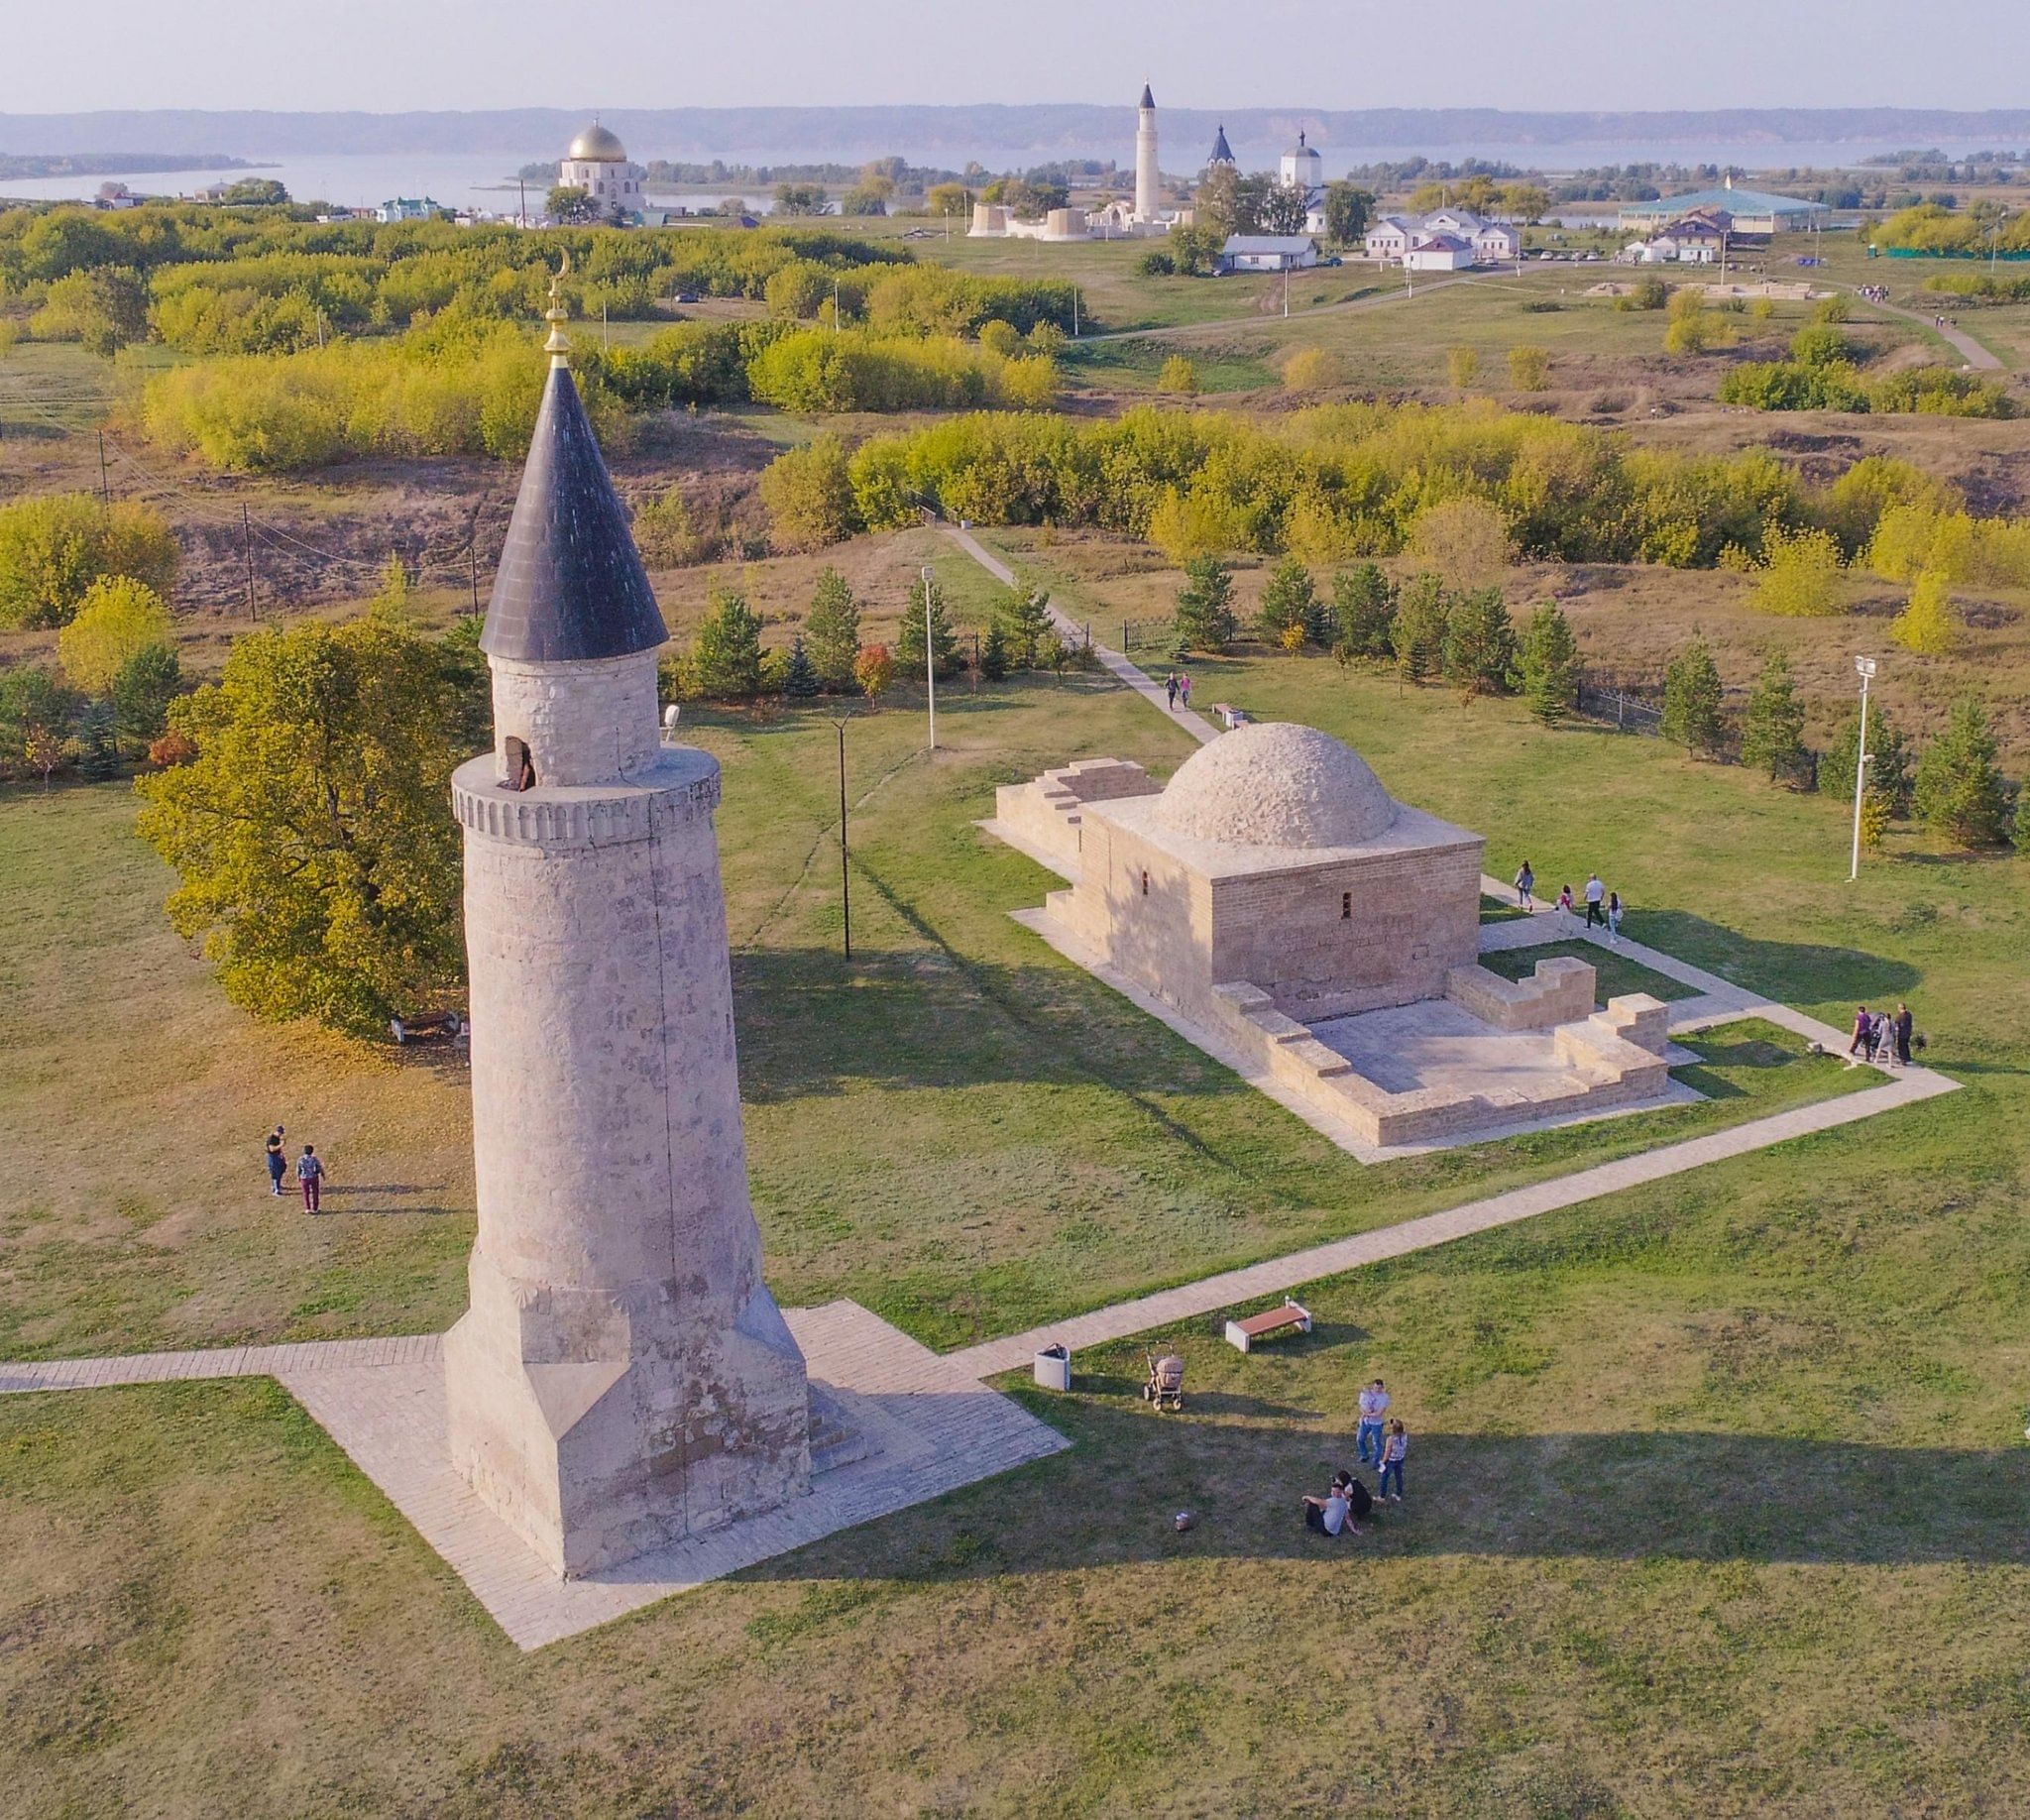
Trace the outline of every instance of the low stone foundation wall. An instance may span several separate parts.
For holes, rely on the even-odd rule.
[[[1043,854],[1062,875],[1075,881],[1080,869],[1080,807],[1086,803],[1152,794],[1162,788],[1137,762],[1100,757],[1050,770],[1024,783],[997,787],[995,819]]]
[[[1668,1086],[1668,1066],[1661,1056],[1620,1035],[1622,1028],[1641,1028],[1645,1010],[1631,999],[1616,999],[1606,1010],[1554,1028],[1555,1056],[1567,1073],[1495,1092],[1469,1092],[1437,1086],[1394,1093],[1357,1072],[1352,1063],[1313,1036],[1308,1027],[1277,1010],[1269,995],[1248,981],[1215,986],[1212,999],[1224,1031],[1276,1080],[1318,1108],[1349,1125],[1360,1140],[1380,1148],[1433,1142],[1502,1123],[1524,1122],[1582,1108],[1606,1111],[1658,1096]],[[1578,962],[1550,962],[1538,967],[1577,967],[1585,976],[1589,1007],[1594,969]]]
[[[1530,978],[1512,981],[1477,964],[1450,969],[1446,975],[1445,996],[1484,1023],[1502,1030],[1545,1029],[1590,1017],[1595,1010],[1596,968],[1574,957],[1558,957],[1537,962]]]

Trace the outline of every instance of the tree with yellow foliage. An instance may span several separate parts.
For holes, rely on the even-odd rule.
[[[85,591],[73,619],[58,633],[58,654],[63,669],[72,685],[94,696],[105,695],[128,660],[150,646],[172,643],[170,612],[154,589],[142,581],[123,575],[100,578]]]
[[[1890,627],[1890,636],[1907,650],[1923,655],[1943,655],[1951,649],[1958,625],[1946,576],[1927,570],[1917,577],[1905,607]]]

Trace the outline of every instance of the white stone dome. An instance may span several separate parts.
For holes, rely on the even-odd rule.
[[[1380,838],[1396,820],[1400,809],[1363,759],[1344,742],[1318,730],[1290,723],[1255,723],[1227,732],[1189,757],[1174,774],[1154,810],[1155,819],[1176,832],[1201,841],[1244,846],[1300,849],[1360,846]]]
[[[623,163],[627,159],[623,145],[614,133],[596,121],[572,141],[566,156],[572,162]]]

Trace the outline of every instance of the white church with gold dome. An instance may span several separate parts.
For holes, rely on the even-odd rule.
[[[645,207],[644,184],[646,173],[642,167],[629,161],[624,146],[618,136],[596,119],[571,142],[559,166],[559,185],[581,188],[602,213],[640,214]]]

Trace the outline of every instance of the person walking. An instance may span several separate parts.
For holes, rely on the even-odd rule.
[[[1357,1448],[1360,1463],[1367,1465],[1379,1463],[1382,1454],[1386,1424],[1385,1417],[1391,1401],[1382,1380],[1377,1378],[1361,1391],[1358,1402]]]
[[[1179,688],[1179,678],[1174,671],[1166,674],[1165,683],[1169,711],[1175,712],[1178,706]]]
[[[1907,1067],[1912,1065],[1912,1040],[1914,1024],[1913,1016],[1906,1002],[1899,1002],[1892,1024],[1896,1059],[1900,1065]]]
[[[320,1211],[321,1187],[325,1172],[321,1160],[315,1155],[314,1146],[306,1144],[296,1162],[295,1171],[302,1194],[305,1213],[314,1215]]]
[[[1180,697],[1184,710],[1188,713],[1191,688],[1191,680],[1187,671],[1180,672],[1178,680]]]
[[[1384,1444],[1378,1497],[1388,1497],[1399,1503],[1403,1502],[1404,1467],[1408,1446],[1407,1430],[1401,1419],[1391,1422]],[[1390,1489],[1393,1480],[1394,1490]]]
[[[1553,910],[1561,933],[1575,913],[1574,895],[1569,883],[1561,885]]]
[[[1597,871],[1589,875],[1584,891],[1586,906],[1586,927],[1604,926],[1605,919],[1602,913],[1602,906],[1605,890]]]
[[[1891,1035],[1889,1015],[1886,1011],[1876,1011],[1871,1020],[1868,1048],[1868,1060],[1877,1064],[1884,1063],[1891,1052]]]
[[[283,1126],[279,1125],[272,1130],[266,1141],[266,1161],[273,1195],[280,1198],[284,1193],[283,1183],[286,1170],[286,1161]]]
[[[1534,877],[1530,861],[1525,857],[1514,880],[1514,884],[1517,894],[1518,907],[1525,911],[1533,910],[1532,896]]]
[[[1609,946],[1618,948],[1619,931],[1624,913],[1624,905],[1617,892],[1610,892],[1606,912]]]
[[[1849,1053],[1850,1065],[1861,1056],[1867,1046],[1871,1027],[1871,1018],[1864,1003],[1857,1007]]]

